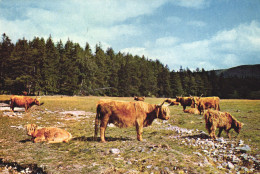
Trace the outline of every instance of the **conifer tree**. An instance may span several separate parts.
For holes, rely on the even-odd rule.
[[[45,94],[54,94],[58,92],[59,91],[58,87],[59,77],[59,55],[57,50],[52,40],[51,36],[50,35],[46,42],[46,57],[43,62],[44,86],[45,89],[44,90]]]
[[[4,33],[2,35],[2,40],[0,43],[0,93],[3,93],[4,91],[8,91],[8,87],[9,88],[6,83],[6,81],[10,81],[9,74],[11,73],[10,70],[11,61],[10,60],[11,54],[14,48],[14,46],[11,42],[11,41],[8,36]]]

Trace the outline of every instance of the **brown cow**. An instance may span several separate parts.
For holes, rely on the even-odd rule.
[[[12,110],[13,111],[14,111],[14,107],[24,107],[26,112],[28,111],[28,109],[34,105],[38,105],[38,106],[42,105],[44,103],[40,104],[40,103],[39,99],[35,98],[31,98],[26,96],[11,96],[10,101],[11,102],[10,107]]]
[[[229,138],[231,138],[230,134],[229,133],[230,129],[232,129],[233,128],[238,134],[244,124],[235,119],[236,118],[227,112],[222,112],[210,109],[204,113],[204,117],[206,125],[206,126],[207,131],[208,129],[209,135],[212,139],[216,139],[216,137],[215,132],[217,128],[219,128],[219,132],[218,137],[220,137],[222,131],[225,130]]]
[[[199,115],[200,113],[198,109],[196,108],[188,108],[190,109],[185,109],[184,112],[187,113],[195,114]]]
[[[166,102],[170,104],[169,106],[178,105],[180,105],[180,103],[175,101],[177,100],[175,99],[176,100],[172,99],[167,98],[167,99],[164,100],[164,102]]]
[[[112,123],[121,128],[133,127],[134,126],[136,127],[137,135],[137,139],[142,142],[142,137],[143,127],[146,127],[152,124],[153,120],[157,118],[164,120],[168,120],[170,118],[169,113],[170,115],[169,107],[163,106],[163,102],[161,105],[150,104],[143,102],[137,101],[139,102],[129,102],[119,101],[103,100],[97,104],[97,112],[95,122],[95,133],[94,138],[96,141],[98,132],[99,121],[101,121],[100,126],[100,132],[101,142],[105,142],[105,131],[108,123]]]
[[[179,103],[183,106],[183,110],[187,109],[186,108],[186,106],[191,106],[191,108],[195,108],[195,106],[193,102],[192,97],[181,97],[183,96],[179,97],[176,96],[176,102],[181,102]]]
[[[27,135],[32,136],[32,139],[34,143],[42,142],[46,141],[48,143],[59,143],[64,142],[68,143],[72,136],[70,133],[65,130],[59,128],[53,127],[45,127],[43,128],[39,127],[35,124],[28,124],[26,125]]]
[[[220,111],[220,107],[219,104],[220,98],[218,97],[193,97],[192,99],[195,104],[195,105],[198,109],[200,111],[200,115],[203,111],[204,113],[204,110],[208,109],[213,108],[216,110]]]
[[[135,95],[134,100],[139,101],[144,101],[145,99],[144,95],[143,97],[141,97],[136,96]]]

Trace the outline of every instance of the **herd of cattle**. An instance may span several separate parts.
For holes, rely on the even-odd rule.
[[[107,99],[100,100],[97,104],[96,111],[94,138],[96,141],[98,132],[100,129],[100,136],[101,142],[105,142],[105,131],[109,122],[121,128],[136,127],[137,135],[137,140],[142,141],[143,128],[151,125],[154,120],[158,118],[164,120],[168,120],[170,117],[170,111],[168,107],[174,105],[180,105],[183,107],[183,111],[187,113],[200,114],[204,113],[205,124],[211,138],[216,140],[215,130],[219,128],[218,136],[220,136],[222,131],[225,130],[229,138],[231,138],[229,132],[233,128],[238,134],[244,124],[240,122],[230,114],[226,112],[220,112],[220,108],[219,104],[220,100],[219,97],[194,97],[196,96],[184,97],[180,96],[175,99],[165,99],[160,105],[144,103],[145,97],[134,97],[134,102],[118,101]],[[68,142],[72,137],[70,133],[61,129],[53,127],[41,128],[34,124],[30,124],[26,126],[27,134],[32,137],[33,142],[37,142],[46,141],[50,143]],[[12,96],[10,100],[10,107],[14,112],[14,107],[24,107],[26,112],[34,105],[38,105],[39,106],[43,104],[36,98],[31,98],[27,96]],[[190,109],[186,109],[187,105],[191,107]],[[168,102],[168,106],[164,104]]]

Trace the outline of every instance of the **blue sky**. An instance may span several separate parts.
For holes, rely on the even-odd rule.
[[[48,38],[50,34],[55,42],[61,39],[64,43],[69,39],[79,44],[84,48],[87,41],[91,45],[93,52],[95,49],[95,45],[100,43],[105,51],[109,47],[113,48],[115,52],[128,52],[134,55],[143,55],[150,59],[159,59],[163,64],[167,64],[170,70],[179,70],[180,66],[194,70],[197,68],[203,68],[207,70],[228,68],[240,65],[249,64],[260,64],[260,0],[124,0],[36,0],[0,0],[0,34],[5,33],[11,38],[14,43],[19,39],[24,38],[31,40],[36,36],[41,37]]]

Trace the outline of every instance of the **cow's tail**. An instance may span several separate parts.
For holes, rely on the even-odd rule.
[[[99,124],[100,121],[100,113],[101,107],[100,109],[100,104],[98,104],[97,107],[96,112],[95,125],[94,140],[95,141],[97,141],[97,138],[99,127],[100,122]]]

